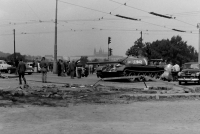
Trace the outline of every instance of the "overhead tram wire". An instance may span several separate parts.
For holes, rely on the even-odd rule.
[[[176,29],[164,30],[152,30],[136,29],[112,29],[98,28],[94,28],[92,29],[86,29],[82,30],[78,29],[72,29],[68,30],[58,31],[58,33],[74,32],[81,32],[90,31],[94,31],[94,29],[100,31],[113,31],[128,32],[135,32],[142,31],[150,33],[153,32],[157,32],[153,34],[157,34],[159,32],[167,32],[167,33],[175,31],[184,33],[185,34],[199,34],[198,32],[194,33],[195,32],[191,33],[184,31]],[[15,35],[26,35],[41,34],[50,34],[55,32],[53,31],[47,31],[45,32],[37,32],[33,33],[25,32],[18,33]],[[10,36],[14,34],[0,34],[0,36],[7,36],[11,35]]]
[[[163,26],[156,24],[148,22],[142,21],[141,19],[137,19],[133,18],[120,15],[115,15],[110,13],[112,12],[109,13],[102,11],[86,7],[74,4],[67,2],[66,2],[59,0],[59,2],[61,2],[76,6],[83,8],[84,8],[98,12],[105,13],[103,14],[108,14],[113,16],[127,19],[139,21],[149,24],[157,26],[164,28],[171,29],[172,31],[172,29],[165,26]],[[36,23],[53,22],[51,21],[44,21],[38,20],[40,21],[31,22],[17,23],[13,23],[13,25],[18,25],[27,24]],[[12,25],[12,23],[11,23],[6,26]],[[142,10],[142,11],[147,12],[147,11]],[[2,25],[5,26],[5,25],[6,24]],[[1,24],[0,26],[1,28]]]
[[[127,5],[126,2],[124,4],[113,0],[108,0],[110,1],[118,4],[132,8],[143,12],[149,13],[149,12],[142,9],[141,9]]]
[[[149,12],[142,9],[137,8],[130,6],[128,6],[125,2],[124,4],[117,2],[113,0],[108,0],[118,4],[123,5],[128,7],[133,8],[137,10],[151,14],[157,16],[169,19],[174,19],[178,21],[189,25],[193,26],[197,27],[196,26],[186,22],[179,20],[174,17],[174,18],[170,16],[160,14],[152,12]],[[159,26],[161,25],[157,25],[155,26]],[[179,30],[177,31],[181,31],[183,30]],[[151,24],[153,23],[148,23]],[[146,21],[145,23],[147,23]],[[153,25],[155,25],[154,23]]]
[[[177,19],[175,17],[175,21],[176,20],[183,23],[196,27],[196,25],[191,24]]]
[[[110,11],[111,13],[117,9],[123,5],[121,5],[117,7]],[[101,17],[103,20],[104,17],[105,16]],[[126,2],[130,1],[131,0],[127,0]],[[104,18],[104,20],[105,20],[105,19]]]
[[[7,23],[9,24],[4,24],[0,25],[0,27],[2,27],[14,25],[21,25],[34,24],[39,23],[37,24],[42,23],[50,23],[53,21],[43,21],[39,20],[39,21],[25,22],[18,23],[12,22]]]
[[[90,8],[78,5],[63,1],[60,0],[58,1],[64,3],[79,7],[91,10],[98,12],[104,13],[105,14],[109,14],[113,16],[119,17],[119,15],[114,15],[110,13],[112,12],[109,13],[102,11]],[[158,25],[156,24],[143,21],[140,19],[136,19],[124,16],[120,15],[120,17],[124,17],[123,18],[132,20],[139,21],[153,25],[165,28],[173,30],[173,28],[169,28],[165,26]],[[129,7],[134,8],[141,11],[149,13],[149,12],[146,11],[141,9],[129,6]],[[111,0],[108,1],[112,1],[117,3],[120,4],[121,4],[121,3]],[[128,6],[126,4],[126,3],[122,5]]]
[[[26,3],[29,7],[39,20],[41,19],[39,17],[35,12],[30,6],[27,2],[26,0],[25,1]]]
[[[149,14],[161,17],[169,19],[173,19],[178,21],[189,25],[197,27],[196,26],[196,25],[191,24],[180,20],[176,19],[176,17],[173,17],[169,16],[156,13],[152,12],[144,11],[146,10],[140,9],[132,6],[128,6],[125,2],[124,4],[119,2],[117,2],[113,0],[108,0],[118,4],[126,6],[130,8],[132,8],[140,11],[145,12]]]
[[[58,1],[61,2],[69,4],[80,7],[95,11],[100,12],[102,13],[111,15],[117,17],[118,16],[119,18],[119,15],[114,15],[110,13],[112,12],[109,13],[101,11],[95,9],[89,8],[82,6],[70,3],[61,1],[61,0]],[[166,28],[172,30],[172,29],[165,26],[163,26],[156,24],[147,22],[140,20],[142,22],[153,25],[158,26],[164,28]],[[128,17],[120,15],[120,16],[125,17],[127,18],[125,19],[129,19],[134,20],[133,18]],[[43,21],[39,22],[41,21],[37,22],[38,23],[45,22]],[[46,22],[50,22],[52,21],[48,21]],[[27,25],[27,22],[26,23]]]
[[[69,4],[80,7],[92,10],[103,13],[111,15],[113,14],[109,13],[101,11],[95,9],[89,8],[82,6],[70,3],[61,1],[59,0],[61,2]],[[13,25],[26,24],[35,23],[50,22],[52,21],[42,21],[36,22],[38,21],[34,22],[30,22],[18,23],[13,23]],[[124,16],[120,15],[112,15],[114,16],[123,18],[133,20],[141,21],[140,19],[136,19]],[[141,22],[143,22],[153,25],[166,28],[168,27],[164,26],[163,26],[151,23],[143,21]],[[168,29],[170,29],[169,27]]]
[[[87,9],[92,10],[98,12],[104,13],[105,14],[109,14],[109,13],[102,11],[94,9],[87,7],[82,6],[71,3],[59,0],[57,1],[64,3],[75,6]]]
[[[200,12],[200,10],[196,11],[184,12],[172,13],[170,14],[175,14],[176,16],[179,15],[186,15],[184,16],[195,14],[199,14]]]

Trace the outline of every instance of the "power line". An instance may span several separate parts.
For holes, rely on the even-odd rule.
[[[145,10],[134,7],[130,6],[125,3],[123,4],[119,2],[117,2],[113,0],[109,0],[109,1],[122,5],[135,9],[140,11],[148,13],[148,11],[145,11]]]
[[[138,20],[144,23],[150,24],[153,25],[160,27],[165,28],[172,30],[174,29],[173,27],[173,29],[166,26],[164,26],[148,22],[140,20],[141,19],[133,19],[133,18],[120,15],[114,15],[110,13],[112,12],[108,13],[103,11],[101,11],[94,9],[78,5],[67,2],[66,2],[59,0],[61,2],[76,6],[83,8],[84,8],[95,11],[100,12],[106,14],[113,15],[111,16],[119,17],[132,20]],[[54,23],[53,21],[43,21],[39,20],[39,21],[28,22],[20,23],[13,23],[13,26],[14,25],[21,25],[25,24],[38,23],[42,23],[46,22],[45,23],[49,22],[53,22]],[[66,21],[64,22],[69,21],[99,21],[96,19],[90,19],[92,20],[88,19],[82,20],[78,19],[80,20],[59,20],[62,21]],[[11,25],[12,23],[7,24],[10,25]],[[114,0],[109,0],[112,1]],[[118,20],[120,20],[119,18]],[[0,26],[2,26],[1,24]],[[3,26],[5,26],[4,24]]]
[[[191,24],[177,19],[175,17],[175,21],[176,20],[183,23],[196,27],[196,25]]]
[[[73,32],[92,32],[96,31],[94,32],[103,31],[112,31],[127,32],[140,32],[142,31],[150,33],[151,32],[158,33],[163,32],[161,33],[165,32],[170,33],[168,32],[173,32],[172,30],[180,32],[184,32],[186,34],[198,34],[198,31],[193,32],[191,33],[192,32],[182,31],[177,29],[163,30],[149,30],[145,29],[147,30],[143,29],[112,29],[108,28],[110,29],[102,28],[93,28],[91,29],[74,29],[66,30],[58,31],[58,33]],[[54,33],[54,31],[47,31],[45,32],[26,32],[16,33],[16,35],[24,35],[39,34],[47,34]],[[13,34],[0,34],[0,36],[8,36]]]
[[[112,12],[109,13],[102,11],[90,8],[78,5],[67,2],[66,2],[59,0],[59,2],[61,2],[75,6],[87,9],[92,10],[98,12],[104,13],[105,14],[109,14],[113,16],[120,17],[118,16],[122,16],[123,15],[114,15],[110,13]],[[128,18],[131,20],[135,20],[137,21],[140,20],[139,21],[147,23],[153,25],[165,28],[173,30],[172,29],[174,28],[169,28],[165,26],[163,26],[156,24],[143,21],[141,19],[131,19],[131,17],[127,17],[123,16],[125,19],[129,19]],[[141,9],[129,6],[129,7],[134,8],[141,11],[149,13],[150,12],[144,11],[146,10],[141,10]],[[122,4],[120,3],[112,0],[108,0],[114,2],[115,2],[119,4]],[[128,6],[125,4],[127,3],[123,4],[124,6]]]
[[[196,14],[200,13],[199,9],[198,11],[194,11],[186,12],[172,13],[173,14],[178,15],[181,14],[179,15],[183,14],[187,15]]]
[[[154,15],[161,17],[168,18],[168,19],[172,19],[172,17],[170,16],[168,16],[156,13],[152,12],[150,12],[137,8],[132,6],[128,6],[126,3],[124,4],[117,2],[113,0],[108,0],[114,2],[115,3],[129,7],[140,11],[148,13]],[[174,17],[173,19],[177,20],[178,21],[189,25],[197,27],[194,25],[189,23],[179,20]]]
[[[35,12],[30,6],[27,2],[26,0],[25,1],[26,3],[29,7],[39,20],[40,20],[40,19],[36,13]]]
[[[105,14],[109,14],[109,13],[102,11],[94,9],[91,8],[78,5],[67,2],[59,0],[59,2],[66,3],[70,5],[71,5],[83,8],[91,10],[98,12],[104,13]]]
[[[122,6],[123,5],[121,5],[117,7],[110,11],[112,12]],[[127,0],[126,2],[127,2],[131,0]],[[105,16],[101,17],[104,18],[104,17]]]

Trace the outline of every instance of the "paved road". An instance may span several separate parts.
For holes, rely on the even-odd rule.
[[[20,134],[24,133],[27,134],[33,134],[37,133],[44,134],[62,134],[66,133],[79,134],[92,134],[96,133],[117,134],[181,134],[200,134],[200,115],[199,98],[196,99],[191,101],[190,100],[176,101],[154,101],[136,102],[129,104],[117,104],[113,105],[109,104],[94,104],[70,105],[67,107],[56,107],[32,106],[26,105],[22,107],[17,106],[7,107],[0,107],[0,131],[4,134],[13,134],[11,133]],[[99,79],[94,75],[90,75],[89,77],[80,79],[71,79],[68,77],[59,77],[54,74],[48,73],[48,84],[63,84],[68,83],[91,84],[96,83]],[[104,81],[99,82],[103,84],[120,86],[145,87],[143,82],[136,82],[130,83],[126,82]],[[44,85],[41,81],[41,74],[35,74],[31,75],[26,75],[29,85]],[[0,79],[0,87],[12,86],[14,87],[18,86],[18,78],[13,78],[11,79]],[[159,82],[147,82],[147,86],[171,86],[171,84]],[[193,87],[197,85],[186,85],[189,87]],[[177,85],[177,82],[173,83]]]
[[[41,74],[39,73],[34,73],[31,75],[27,75],[25,76],[28,82],[28,84],[32,85],[36,85],[40,86],[50,84],[62,84],[62,85],[67,83],[74,84],[90,85],[99,84],[115,86],[120,87],[125,87],[140,88],[144,88],[146,87],[144,83],[144,82],[132,82],[115,80],[109,81],[104,81],[99,78],[96,77],[96,74],[89,75],[88,77],[82,77],[81,79],[75,78],[76,79],[71,79],[69,76],[65,77],[59,77],[55,74],[49,72],[47,75],[47,81],[50,83],[42,83],[41,80]],[[18,87],[19,85],[18,78],[12,78],[10,79],[0,79],[0,88],[9,87]],[[172,82],[152,81],[150,82],[145,82],[148,87],[154,86],[164,86],[178,88],[182,88],[180,87],[175,86],[178,85],[178,82]],[[200,87],[200,85],[196,85],[191,83],[192,84],[183,85],[182,87],[194,88],[199,87]],[[15,76],[14,74],[13,74],[4,74],[2,75]]]
[[[146,87],[144,83],[145,82],[129,82],[125,80],[121,81],[117,80],[108,81],[104,81],[99,78],[96,77],[96,74],[89,75],[88,77],[83,77],[80,79],[76,78],[72,79],[68,76],[66,77],[58,77],[56,74],[50,73],[47,74],[47,79],[48,83],[46,84],[64,84],[68,83],[73,84],[81,84],[85,85],[89,84],[92,85],[97,84],[110,85],[114,85],[120,87],[131,87],[136,88],[141,87],[139,88],[144,88]],[[31,75],[25,75],[25,76],[27,80],[29,85],[30,84],[42,85],[45,84],[41,82],[41,74],[39,73],[34,73]],[[1,86],[4,82],[4,85],[8,85],[13,87],[18,86],[18,78],[12,78],[8,79],[2,79],[0,80]],[[150,82],[146,82],[147,86],[155,86],[155,83],[156,83],[156,86],[171,86],[170,84],[159,82]],[[13,74],[4,74],[2,75],[15,76],[14,74]]]

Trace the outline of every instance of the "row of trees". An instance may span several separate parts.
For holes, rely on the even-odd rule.
[[[187,62],[193,62],[191,61],[197,62],[198,60],[198,54],[194,47],[187,45],[187,42],[183,41],[181,37],[179,36],[173,36],[170,41],[169,39],[158,40],[151,43],[149,42],[144,43],[142,42],[142,38],[137,39],[134,43],[134,45],[129,48],[126,52],[127,57],[128,56],[132,55],[133,56],[143,56],[148,58],[149,59],[162,59],[167,61],[168,62],[172,62],[173,64],[177,63],[177,64],[181,65]],[[8,61],[13,61],[14,57],[14,54],[12,54],[6,57],[4,57],[0,58]],[[16,56],[18,59],[21,58],[25,61],[27,61],[26,56],[19,53],[16,53]],[[86,56],[82,56],[80,60],[85,64],[87,61],[88,63],[88,57]],[[98,59],[94,59],[93,61],[98,61]]]
[[[181,37],[179,36],[173,36],[170,41],[169,39],[158,40],[151,43],[147,42],[148,43],[142,43],[142,39],[140,38],[134,42],[134,45],[129,48],[126,52],[127,57],[128,56],[132,55],[133,56],[144,56],[148,58],[149,59],[162,59],[167,61],[168,62],[176,63],[180,65],[181,65],[187,62],[197,62],[198,60],[198,54],[194,47],[187,45],[187,42],[183,41]]]

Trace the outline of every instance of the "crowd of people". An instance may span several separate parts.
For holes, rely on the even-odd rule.
[[[169,81],[173,80],[173,81],[177,80],[178,75],[178,71],[179,73],[181,71],[180,67],[177,63],[173,64],[171,63],[173,62],[169,62],[165,67],[165,69],[164,67],[165,71],[161,77],[161,78]]]
[[[64,62],[63,60],[59,60],[57,64],[57,70],[58,76],[64,77],[66,76],[70,76],[73,80],[74,78],[75,77],[80,78],[84,76],[87,77],[89,73],[89,69],[88,65],[83,65],[83,64],[80,60],[74,61],[73,59],[70,63],[70,61]]]
[[[94,70],[94,66],[88,66],[86,63],[85,65],[79,60],[75,61],[75,60],[70,61],[66,61],[59,59],[57,63],[57,73],[58,77],[63,77],[70,76],[72,80],[75,77],[80,78],[85,76],[86,78],[89,74],[93,74],[95,69]],[[53,72],[53,63],[51,62],[46,61],[45,57],[42,57],[41,61],[37,60],[39,59],[34,60],[32,66],[37,73],[40,69],[40,71],[42,75],[42,81],[43,83],[47,83],[47,72]],[[176,80],[178,75],[178,72],[180,72],[180,66],[177,64],[172,64],[172,62],[167,63],[169,64],[165,64],[165,72],[162,74],[161,79],[172,80]],[[19,84],[22,84],[22,79],[23,79],[25,84],[26,84],[26,80],[24,76],[24,75],[26,68],[25,64],[21,58],[20,61],[15,62],[15,66],[17,67],[16,72],[17,73],[19,74]],[[160,64],[156,62],[158,65],[162,65]],[[151,63],[154,64],[156,63]]]
[[[57,63],[57,72],[58,77],[63,77],[70,76],[72,80],[75,77],[79,78],[86,77],[90,74],[89,73],[93,74],[93,68],[92,68],[86,64],[85,66],[80,60],[75,61],[75,60],[70,61],[66,61],[59,59]],[[43,83],[47,83],[47,72],[53,72],[53,64],[52,62],[48,62],[45,58],[43,56],[41,60],[37,59],[33,60],[32,64],[31,65],[33,68],[34,72],[40,72],[42,76],[42,81]],[[14,64],[14,65],[16,68],[16,74],[20,75],[19,76],[19,83],[21,86],[22,82],[22,78],[24,82],[24,84],[26,84],[26,80],[25,76],[26,66],[25,62],[21,59],[17,59]]]

